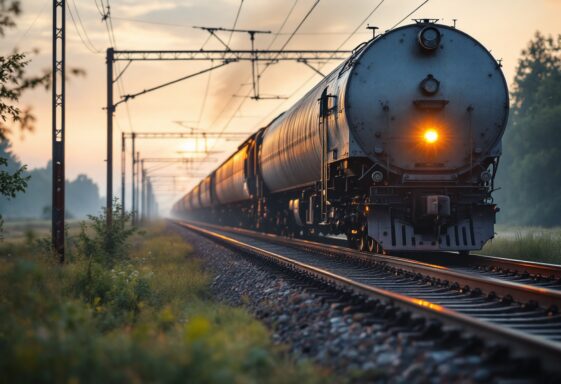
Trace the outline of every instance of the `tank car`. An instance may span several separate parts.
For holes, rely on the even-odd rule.
[[[389,31],[356,48],[350,57],[314,87],[292,107],[253,135],[225,162],[185,197],[200,204],[176,204],[174,214],[302,236],[314,234],[345,234],[351,246],[370,251],[459,251],[464,253],[481,248],[494,234],[495,215],[498,209],[491,198],[501,151],[501,139],[507,123],[509,108],[508,90],[501,66],[477,40],[456,28],[439,24],[431,20],[419,20],[412,24]]]

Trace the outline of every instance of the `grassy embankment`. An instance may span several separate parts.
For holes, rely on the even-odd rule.
[[[498,234],[494,240],[488,242],[480,253],[488,255],[510,258],[543,262],[557,264],[561,264],[561,229],[557,228],[550,229],[526,227],[504,227],[498,226],[497,229]]]
[[[324,382],[326,376],[308,364],[299,364],[290,360],[281,348],[272,344],[267,329],[242,308],[234,308],[215,302],[208,294],[208,288],[212,277],[202,269],[198,260],[189,257],[192,249],[179,236],[167,233],[160,226],[135,235],[121,231],[111,239],[112,245],[104,244],[102,220],[92,222],[69,246],[69,261],[63,266],[58,265],[45,249],[45,242],[31,241],[32,235],[25,241],[0,243],[0,382],[191,382],[215,382],[220,383],[245,382]]]

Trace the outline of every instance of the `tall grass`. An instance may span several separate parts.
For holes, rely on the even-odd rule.
[[[290,360],[282,349],[272,344],[267,329],[243,309],[229,307],[216,302],[207,294],[211,277],[191,255],[191,247],[176,235],[167,234],[160,226],[133,236],[128,242],[127,254],[108,264],[81,249],[78,242],[69,263],[61,267],[46,253],[37,253],[36,243],[0,244],[0,382],[36,383],[49,382],[96,382],[117,383],[128,382],[261,383],[324,382],[326,376],[307,364],[298,364]]]
[[[511,236],[499,236],[486,244],[481,253],[488,255],[510,258],[543,262],[561,264],[561,231],[557,230],[545,230],[528,228],[526,229],[517,229]]]

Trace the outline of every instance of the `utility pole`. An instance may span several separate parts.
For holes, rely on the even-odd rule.
[[[135,144],[136,134],[132,132],[131,143],[132,141],[131,148],[132,148],[131,155],[131,206],[132,222],[133,226],[135,224],[135,220],[136,212],[135,214],[136,200],[135,187],[136,171],[135,173],[136,168],[135,153],[136,153]]]
[[[142,159],[141,162],[141,222],[144,222],[146,219],[146,171],[144,165],[144,159]]]
[[[114,52],[114,48],[108,48],[106,54],[107,78],[107,156],[106,154],[107,167],[106,174],[107,172],[106,209],[106,216],[108,231],[112,225],[113,199],[113,124],[113,115],[115,107],[113,100],[113,72]]]
[[[121,203],[122,213],[121,215],[124,219],[125,211],[125,199],[126,201],[125,195],[126,191],[125,188],[126,166],[126,143],[125,134],[126,133],[122,132],[121,137]]]
[[[66,15],[65,0],[53,0],[52,69],[52,246],[59,258],[60,263],[64,263],[65,259],[65,147],[64,141],[65,137],[65,79],[66,57],[65,31]]]
[[[166,87],[233,63],[243,61],[250,62],[254,74],[259,62],[270,63],[276,63],[282,61],[291,61],[302,62],[317,72],[310,62],[323,62],[327,60],[342,60],[347,58],[351,51],[327,50],[256,50],[253,45],[251,50],[233,50],[229,48],[222,50],[116,50],[108,48],[106,54],[107,76],[107,202],[107,225],[111,227],[112,217],[112,198],[113,160],[112,155],[113,137],[113,116],[117,106],[122,103],[127,102],[137,97]],[[121,77],[133,61],[204,61],[212,63],[219,62],[221,63],[207,68],[171,81],[134,93],[121,96],[121,100],[114,102],[113,97],[113,86],[116,80]],[[113,74],[113,63],[117,61],[127,61],[128,63],[114,80]],[[254,92],[259,92],[259,76],[255,75],[251,77],[254,84]],[[269,98],[254,93],[253,98],[258,100]],[[213,31],[228,31],[230,30],[213,27]],[[255,33],[261,33],[258,31],[239,31],[235,32]],[[157,205],[154,201],[154,210],[157,210]],[[272,97],[276,100],[280,97]]]
[[[140,156],[140,152],[136,152],[136,157],[135,162],[136,168],[135,189],[135,195],[136,197],[134,209],[134,217],[133,215],[135,225],[138,225],[139,219],[139,178],[140,180],[139,173],[140,162],[139,160]]]

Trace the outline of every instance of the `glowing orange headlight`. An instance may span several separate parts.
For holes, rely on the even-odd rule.
[[[423,134],[423,139],[426,143],[431,144],[436,143],[434,142],[438,141],[439,136],[437,131],[434,129],[427,129]]]

